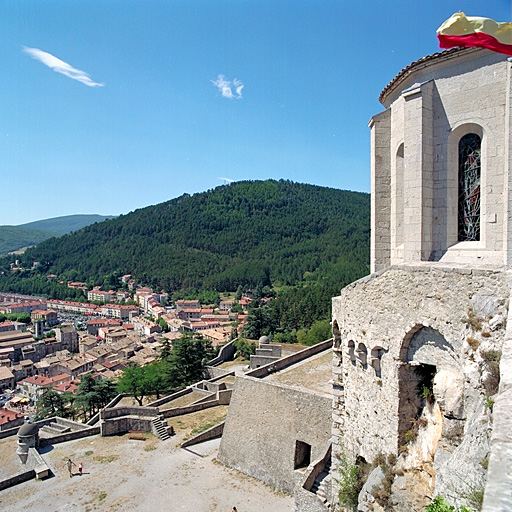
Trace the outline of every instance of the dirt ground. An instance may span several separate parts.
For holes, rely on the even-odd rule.
[[[126,435],[105,438],[96,436],[49,447],[41,453],[53,472],[52,477],[42,481],[33,480],[0,492],[0,510],[33,510],[39,512],[71,512],[118,511],[158,512],[163,511],[230,512],[235,505],[239,512],[289,512],[293,510],[293,497],[275,491],[261,482],[232,469],[226,468],[215,459],[220,441],[214,440],[185,449],[179,448],[180,434],[166,441],[161,441],[150,434],[145,434],[146,440],[135,440]],[[69,457],[76,463],[83,462],[84,474],[79,477],[77,467],[72,467],[75,475],[70,479],[65,463]],[[2,450],[2,460],[16,456],[15,452],[9,454]]]

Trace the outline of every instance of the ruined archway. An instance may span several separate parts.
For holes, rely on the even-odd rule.
[[[458,359],[452,346],[438,330],[418,324],[404,338],[400,351],[399,382],[399,395],[398,428],[399,438],[403,440],[404,433],[408,432],[421,414],[424,406],[439,400],[442,410],[448,401],[455,410],[461,406],[462,398],[461,386],[463,385],[463,374],[459,366]]]

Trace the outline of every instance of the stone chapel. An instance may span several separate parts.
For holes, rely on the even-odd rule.
[[[512,144],[512,64],[507,56],[481,49],[457,48],[422,58],[406,67],[385,87],[379,98],[385,110],[371,118],[371,275],[347,286],[333,301],[334,364],[333,449],[333,474],[340,470],[340,455],[357,464],[373,462],[380,454],[391,457],[389,499],[394,511],[422,511],[438,493],[454,505],[476,507],[486,492],[482,510],[511,510],[512,443],[509,417],[512,353],[512,320],[509,316],[512,252]],[[359,510],[388,510],[374,491],[386,485],[375,469],[370,478],[375,487],[365,486],[359,497]],[[333,499],[336,503],[338,490],[334,484]]]

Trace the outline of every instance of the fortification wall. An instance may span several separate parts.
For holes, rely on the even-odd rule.
[[[303,473],[294,469],[297,440],[311,447],[310,457],[311,461],[322,457],[331,432],[331,415],[332,399],[306,390],[297,390],[284,385],[273,384],[257,378],[244,376],[237,378],[225,424],[218,456],[219,460],[229,466],[236,468],[281,490],[291,492]]]
[[[343,451],[350,457],[360,456],[371,462],[379,452],[396,453],[404,442],[401,436],[412,424],[419,409],[417,390],[418,380],[414,380],[414,366],[426,365],[435,369],[434,393],[443,415],[442,433],[445,451],[438,449],[434,459],[436,492],[457,500],[457,492],[464,486],[485,482],[486,473],[480,462],[490,455],[489,433],[492,428],[491,416],[485,400],[491,391],[485,357],[486,351],[501,350],[504,340],[511,280],[511,272],[444,267],[434,263],[415,266],[394,267],[358,281],[346,287],[340,297],[333,298],[333,321],[335,330],[339,329],[334,358],[336,396],[333,414],[333,462],[336,467],[336,455]],[[443,382],[435,380],[442,375],[446,378]]]

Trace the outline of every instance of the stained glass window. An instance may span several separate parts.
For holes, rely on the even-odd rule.
[[[471,133],[462,137],[459,143],[459,177],[458,218],[458,241],[476,241],[480,240],[480,229],[481,195],[480,190],[481,168],[481,138],[476,134]]]

